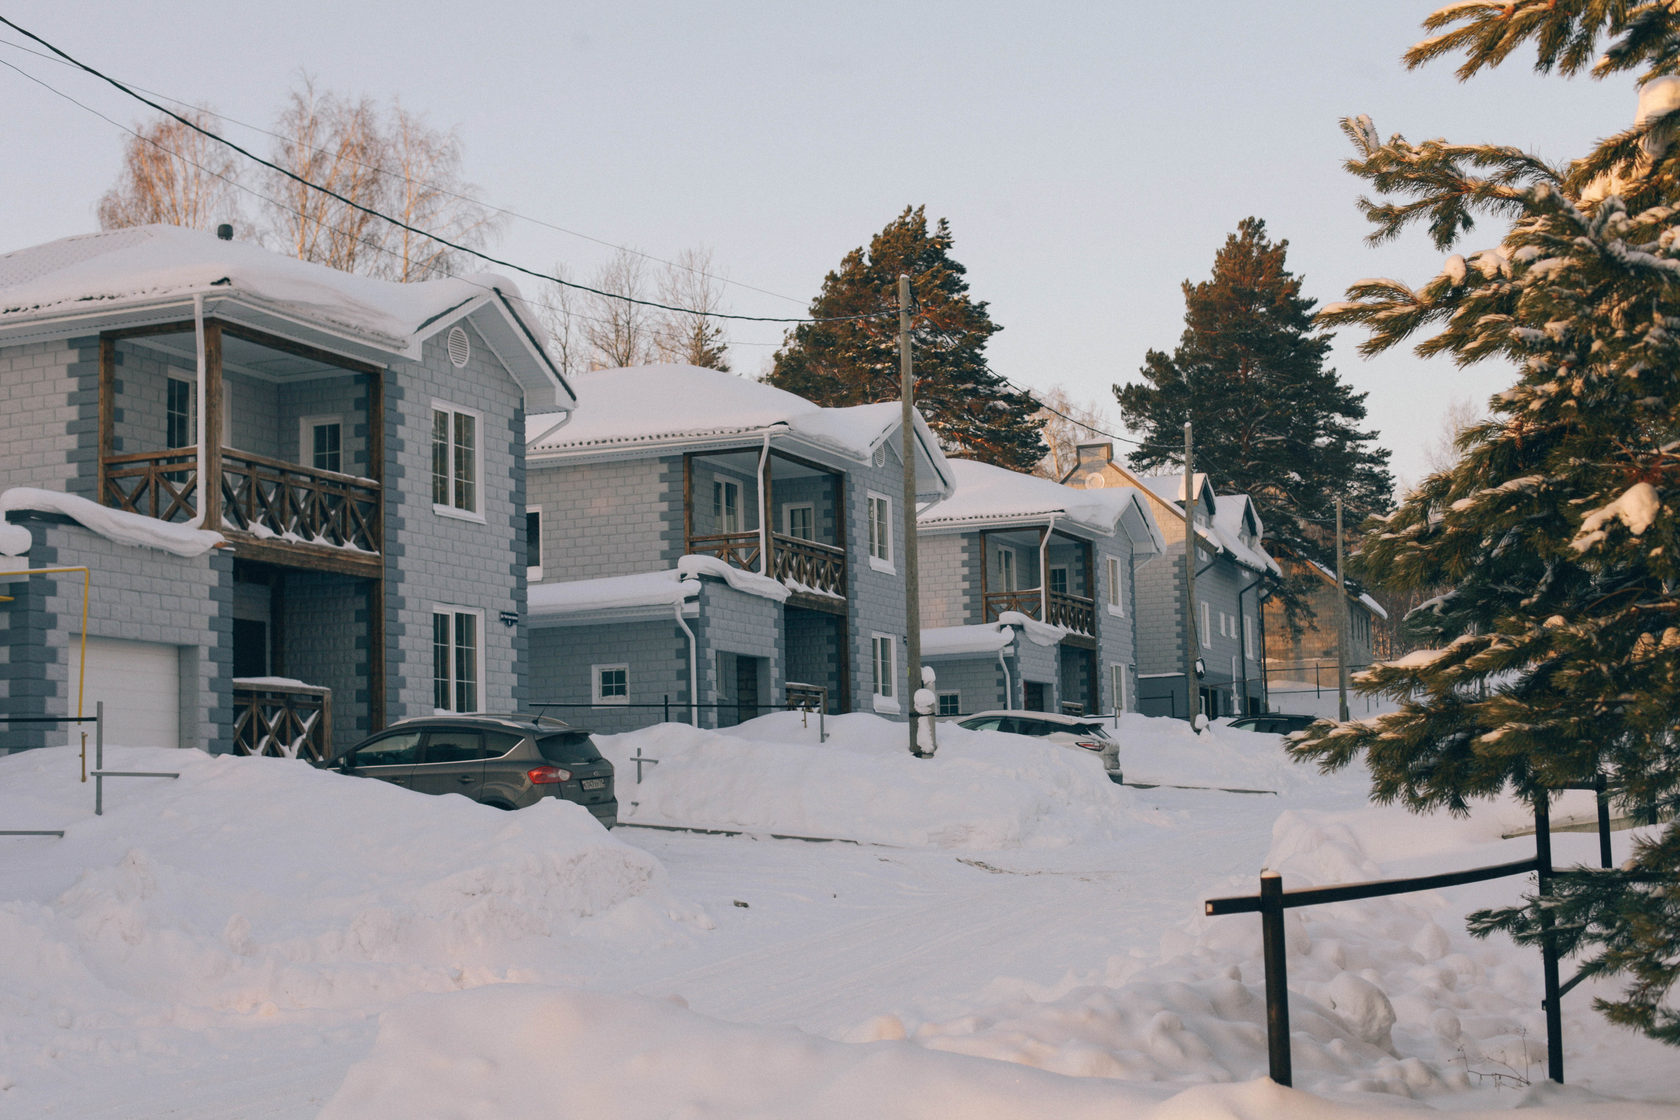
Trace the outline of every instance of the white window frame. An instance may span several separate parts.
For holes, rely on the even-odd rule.
[[[961,695],[959,690],[946,690],[937,693],[936,714],[941,717],[948,717],[960,715],[962,710]],[[947,700],[952,700],[955,711],[947,713],[943,710]]]
[[[1107,556],[1108,581],[1107,612],[1116,617],[1125,617],[1125,600],[1124,565],[1120,556]]]
[[[782,531],[785,536],[796,539],[815,541],[816,537],[815,504],[811,502],[786,504],[782,509],[783,521]],[[793,513],[798,510],[806,511],[809,515],[809,523],[811,535],[807,537],[798,537],[793,531],[792,521]]]
[[[537,564],[533,565],[527,564],[526,571],[528,583],[540,582],[543,577],[543,556],[541,532],[542,518],[542,506],[528,506],[526,510],[527,528],[527,560],[530,556],[531,540],[531,519],[534,514],[536,521],[536,536],[535,541]]]
[[[744,521],[744,512],[742,504],[742,487],[738,480],[714,477],[712,481],[714,531],[721,533],[741,533]]]
[[[1245,616],[1242,621],[1243,625],[1244,648],[1245,656],[1250,660],[1256,659],[1256,647],[1254,631],[1254,621],[1252,617]]]
[[[427,444],[429,454],[435,454],[436,415],[447,415],[449,432],[446,476],[448,501],[440,504],[434,498],[433,509],[436,515],[485,524],[483,511],[486,495],[483,461],[485,427],[481,411],[433,399],[430,410],[430,427]],[[456,440],[458,416],[466,416],[472,418],[474,435],[472,453],[472,508],[455,505],[455,493],[460,475]]]
[[[876,712],[896,714],[902,710],[896,694],[897,654],[897,639],[895,635],[875,632],[871,636],[871,651],[873,682],[873,707]],[[884,676],[882,671],[883,649],[885,653],[886,670]]]
[[[1070,594],[1070,573],[1068,565],[1053,565],[1048,568],[1046,579],[1046,588],[1053,593]],[[1055,575],[1059,571],[1062,576],[1062,591],[1056,592],[1055,584]]]
[[[895,573],[893,558],[894,532],[892,513],[892,500],[889,496],[868,490],[867,497],[869,562],[873,569],[888,573]]]
[[[1200,623],[1199,644],[1204,648],[1212,648],[1211,633],[1211,617],[1209,603],[1204,599],[1199,602]]]
[[[196,381],[192,377],[169,374],[166,379],[166,389],[164,405],[165,429],[164,443],[170,443],[169,428],[171,410],[169,406],[169,386],[174,383],[185,385],[187,392],[187,412],[185,421],[189,439],[182,443],[174,444],[171,449],[194,448],[198,447],[197,424],[198,400]]]
[[[434,713],[443,714],[464,710],[458,707],[459,685],[458,619],[464,617],[473,618],[475,642],[474,657],[473,703],[470,711],[483,711],[485,706],[484,675],[486,634],[483,609],[436,603],[431,607],[434,621],[433,646],[434,655],[432,680]],[[447,688],[450,707],[436,707],[437,663],[436,620],[440,617],[448,618]]]
[[[1129,692],[1128,667],[1125,663],[1116,662],[1110,663],[1113,706],[1113,710],[1122,712],[1129,711]]]
[[[593,704],[604,706],[627,706],[629,702],[628,689],[628,663],[605,663],[591,665],[591,692]],[[610,672],[623,673],[623,693],[609,695],[603,688],[603,675]]]
[[[1018,568],[1014,549],[1000,545],[996,551],[996,567],[1001,591],[1012,592],[1019,590]]]
[[[319,426],[337,425],[339,431],[339,442],[340,464],[337,473],[350,473],[346,470],[349,460],[348,450],[345,440],[346,426],[343,415],[327,414],[300,417],[298,462],[302,465],[314,469],[327,469],[314,467],[314,429]]]

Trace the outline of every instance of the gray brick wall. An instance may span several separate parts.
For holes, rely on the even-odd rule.
[[[643,622],[541,628],[530,631],[531,703],[567,705],[551,709],[549,714],[602,733],[618,733],[660,722],[664,717],[663,703],[669,699],[672,720],[687,721],[688,649],[686,637],[672,619]],[[626,664],[629,705],[591,706],[593,691],[593,665]]]
[[[874,679],[872,637],[877,632],[895,637],[898,680],[893,693],[903,712],[909,708],[903,692],[907,635],[902,534],[903,469],[896,453],[897,434],[887,441],[892,449],[885,457],[885,466],[854,467],[847,477],[846,490],[849,596],[852,606],[850,638],[851,692],[850,710],[872,712]],[[878,571],[870,562],[868,546],[868,496],[871,492],[887,497],[891,503],[892,569]]]
[[[59,490],[67,489],[76,471],[77,434],[73,423],[82,410],[80,377],[73,367],[89,359],[86,348],[70,342],[50,342],[8,347],[0,351],[0,405],[4,405],[6,420],[0,428],[0,462],[5,462],[4,487],[27,486]],[[95,364],[94,417],[97,413],[97,346],[90,357]]]
[[[541,509],[543,582],[582,580],[673,568],[683,551],[683,462],[681,454],[657,458],[601,462],[532,464],[527,476],[527,504]]]
[[[961,714],[967,715],[986,710],[1007,707],[1010,703],[1005,695],[1003,671],[999,664],[997,654],[992,654],[933,659],[928,662],[937,673],[936,692],[941,693],[958,692]]]

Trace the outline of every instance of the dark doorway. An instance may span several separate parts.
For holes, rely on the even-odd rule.
[[[1047,711],[1046,684],[1042,682],[1027,681],[1023,683],[1024,693],[1024,705],[1026,710],[1035,711]]]
[[[237,619],[233,619],[233,676],[237,678],[254,678],[269,676],[269,649],[268,626],[264,621]]]
[[[741,656],[737,656],[735,688],[738,708],[736,721],[743,721],[755,718],[760,714],[759,679],[759,667],[763,659]]]

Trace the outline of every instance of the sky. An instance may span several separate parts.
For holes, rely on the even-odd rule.
[[[524,266],[588,280],[621,245],[663,260],[704,248],[727,279],[725,310],[744,315],[800,315],[832,268],[911,204],[949,221],[972,290],[1003,328],[987,348],[991,366],[1017,384],[1104,407],[1114,432],[1125,433],[1110,387],[1136,378],[1148,349],[1172,350],[1183,330],[1182,282],[1207,277],[1216,251],[1245,215],[1263,217],[1311,299],[1332,303],[1357,279],[1388,275],[1418,286],[1438,271],[1441,259],[1420,234],[1371,248],[1338,119],[1369,113],[1381,134],[1514,144],[1561,162],[1632,121],[1633,82],[1536,77],[1525,52],[1499,72],[1460,84],[1447,63],[1407,72],[1399,60],[1433,5],[1406,0],[1068,4],[491,3],[471,8],[423,0],[400,6],[295,0],[283,5],[161,0],[140,7],[79,0],[12,0],[0,14],[111,76],[229,117],[227,136],[266,155],[272,141],[262,133],[306,72],[320,89],[400,104],[463,140],[465,172],[486,202],[511,212],[492,251]],[[23,37],[0,27],[0,88],[7,156],[0,164],[0,252],[96,229],[97,198],[116,181],[125,134],[117,127],[149,119],[152,111],[89,76],[22,50]],[[1515,378],[1504,366],[1463,369],[1403,352],[1361,359],[1358,332],[1341,332],[1331,358],[1343,379],[1368,396],[1369,421],[1400,479],[1417,479],[1455,401],[1479,405]],[[729,324],[735,371],[765,373],[784,327]],[[1466,236],[1461,252],[1495,243],[1500,230],[1487,225]]]

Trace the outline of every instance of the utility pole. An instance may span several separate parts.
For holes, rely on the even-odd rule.
[[[898,279],[900,364],[901,368],[901,439],[903,470],[902,548],[905,584],[906,638],[906,683],[902,703],[907,719],[910,752],[919,758],[922,753],[918,741],[918,715],[915,705],[916,692],[922,687],[919,606],[916,502],[917,493],[914,425],[914,386],[910,340],[911,322],[910,306],[911,286],[909,276],[902,273]]]
[[[1184,560],[1185,672],[1188,706],[1188,718],[1193,728],[1197,726],[1197,717],[1200,713],[1199,679],[1196,671],[1197,651],[1197,634],[1195,612],[1195,569],[1196,503],[1194,499],[1194,482],[1192,424],[1187,420],[1184,425],[1184,462],[1183,507],[1185,518],[1185,537]]]
[[[1349,617],[1343,570],[1343,499],[1339,496],[1335,500],[1336,566],[1336,583],[1338,595],[1338,637],[1337,646],[1339,721],[1345,722],[1349,721],[1348,693],[1348,668],[1346,652],[1349,630]]]

